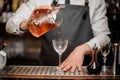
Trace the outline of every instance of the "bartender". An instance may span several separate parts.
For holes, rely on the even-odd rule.
[[[6,31],[11,34],[15,34],[18,35],[22,33],[24,33],[28,30],[28,26],[29,22],[33,17],[37,16],[43,12],[41,10],[45,9],[43,10],[45,11],[50,10],[52,9],[51,5],[52,5],[54,1],[58,1],[58,4],[64,4],[65,6],[65,7],[60,9],[61,11],[62,13],[63,11],[64,20],[61,26],[60,27],[63,35],[64,34],[68,37],[69,41],[68,47],[66,51],[63,53],[62,57],[62,61],[61,65],[57,66],[60,68],[64,71],[71,70],[69,71],[74,72],[77,68],[80,72],[82,70],[82,66],[84,62],[85,55],[88,55],[92,53],[92,48],[95,43],[99,49],[101,44],[102,46],[107,44],[110,42],[110,38],[108,36],[110,33],[108,26],[107,18],[106,15],[106,11],[105,0],[29,0],[29,1],[20,6],[18,10],[16,12],[14,16],[9,19],[6,25]],[[41,48],[40,59],[41,65],[49,66],[53,66],[58,65],[58,56],[54,49],[53,49],[51,41],[53,36],[55,35],[54,33],[56,30],[56,28],[52,30],[41,36],[41,44],[42,42]],[[39,11],[39,14],[37,15],[34,14],[35,9]]]

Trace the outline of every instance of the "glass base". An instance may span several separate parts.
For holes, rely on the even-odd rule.
[[[56,75],[63,75],[64,73],[65,72],[61,69],[57,69],[55,72]]]
[[[105,75],[109,73],[109,70],[106,65],[103,65],[101,70],[101,74]]]

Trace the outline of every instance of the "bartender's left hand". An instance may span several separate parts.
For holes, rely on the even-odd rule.
[[[82,69],[82,65],[84,60],[84,56],[91,53],[92,51],[91,47],[89,45],[85,44],[78,46],[71,52],[71,53],[67,58],[58,68],[63,69],[61,70],[66,71],[71,70],[69,71],[74,72],[77,68],[80,72]]]

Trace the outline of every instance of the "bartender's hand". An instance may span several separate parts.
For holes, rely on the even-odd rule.
[[[69,71],[74,72],[77,68],[80,72],[82,70],[82,66],[84,58],[84,56],[91,53],[92,51],[92,50],[89,45],[85,44],[81,45],[75,48],[67,58],[58,68],[63,69],[61,70],[66,71],[71,70]]]
[[[28,30],[28,24],[33,20],[41,16],[51,13],[53,9],[53,7],[49,6],[45,5],[47,6],[40,6],[36,8],[35,8],[30,17],[28,20],[23,20],[21,24],[20,25],[20,29],[23,30]],[[54,10],[60,9],[60,7],[54,7]]]

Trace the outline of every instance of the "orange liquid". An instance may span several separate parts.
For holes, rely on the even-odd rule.
[[[31,24],[29,24],[29,30],[32,35],[36,37],[39,37],[51,30],[55,28],[57,25],[58,24],[52,23],[46,21],[44,22],[40,25],[36,25],[35,23]]]

